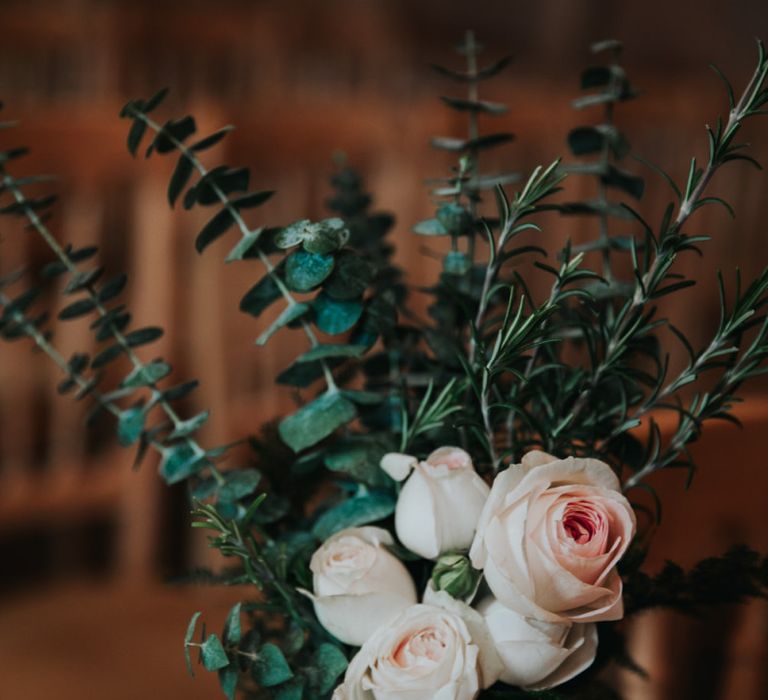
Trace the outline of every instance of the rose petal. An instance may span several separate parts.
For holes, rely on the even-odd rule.
[[[405,480],[412,470],[418,464],[418,460],[414,457],[410,455],[399,453],[389,453],[384,455],[380,462],[381,468],[394,480],[398,482]]]
[[[595,624],[574,624],[566,641],[566,646],[573,650],[561,665],[554,671],[539,682],[526,686],[530,690],[545,690],[564,683],[582,673],[593,663],[596,656],[598,641],[598,632]]]
[[[370,593],[359,595],[345,595],[317,596],[303,589],[296,589],[301,593],[313,601],[316,615],[321,625],[335,637],[346,644],[354,646],[362,646],[378,628],[388,625],[403,611],[413,605],[413,600],[393,593]]]

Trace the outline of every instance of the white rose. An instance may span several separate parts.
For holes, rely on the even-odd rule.
[[[343,530],[330,537],[312,556],[310,566],[313,576],[313,593],[300,591],[313,600],[316,615],[323,627],[344,643],[360,647],[379,626],[388,624],[401,612],[417,601],[417,594],[411,576],[403,564],[382,545],[393,544],[393,537],[384,529],[370,526]]]
[[[482,617],[475,611],[440,591],[432,596],[432,603],[411,606],[389,625],[378,629],[353,658],[347,670],[343,684],[334,693],[334,700],[474,700],[482,688],[487,688],[497,680],[502,667]]]
[[[430,454],[426,461],[418,463],[407,455],[391,454],[384,457],[381,464],[390,474],[405,478],[411,465],[414,470],[400,492],[395,513],[395,528],[399,539],[410,550],[428,559],[435,559],[444,552],[468,549],[472,541],[480,513],[489,493],[489,487],[475,471],[471,458],[464,450],[454,447],[443,447]]]
[[[523,457],[522,464],[512,466],[497,476],[480,519],[470,555],[473,567],[483,569],[487,584],[499,602],[523,616],[551,622],[590,622],[619,619],[623,616],[622,583],[615,566],[629,545],[635,530],[635,516],[629,503],[621,493],[619,481],[608,465],[593,459],[559,459],[534,450]]]
[[[504,606],[492,596],[478,604],[478,611],[483,615],[504,668],[500,677],[503,682],[531,690],[544,690],[566,682],[582,672],[592,664],[596,655],[598,639],[596,625],[592,623],[555,623],[526,618]]]

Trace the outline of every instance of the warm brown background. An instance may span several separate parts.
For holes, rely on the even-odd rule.
[[[428,149],[429,135],[462,135],[465,124],[438,101],[439,94],[460,95],[461,87],[430,73],[428,61],[460,66],[450,47],[468,27],[476,30],[490,60],[511,52],[515,64],[482,95],[509,103],[510,114],[483,125],[516,132],[518,140],[495,156],[493,165],[523,172],[564,153],[567,130],[598,117],[569,109],[592,41],[613,36],[626,42],[624,65],[643,97],[618,109],[618,120],[638,152],[683,179],[690,156],[706,157],[704,125],[725,109],[723,88],[705,65],[714,60],[741,87],[754,63],[754,35],[768,36],[768,6],[764,1],[578,2],[571,0],[456,2],[430,0],[212,1],[1,0],[0,5],[0,97],[6,104],[3,117],[21,119],[20,129],[0,134],[2,146],[30,144],[34,153],[16,172],[56,172],[61,200],[52,226],[61,239],[79,244],[99,241],[109,271],[130,270],[129,304],[140,324],[163,324],[168,333],[156,351],[172,360],[180,378],[201,378],[194,407],[214,410],[203,439],[211,444],[243,436],[290,403],[290,396],[272,388],[272,377],[299,340],[285,334],[264,350],[251,344],[266,322],[239,315],[237,300],[261,274],[256,263],[225,267],[222,261],[231,237],[198,258],[191,245],[200,217],[167,209],[164,192],[170,161],[131,162],[123,144],[127,125],[116,117],[123,102],[168,84],[174,91],[164,114],[193,113],[204,131],[232,122],[239,128],[206,162],[251,165],[255,188],[278,189],[278,196],[257,214],[270,225],[322,215],[333,152],[341,149],[366,178],[379,207],[397,214],[398,258],[416,285],[432,279],[437,263],[419,252],[426,241],[409,234],[411,224],[432,214],[424,179],[445,174],[452,157]],[[185,679],[179,644],[189,612],[201,608],[217,623],[236,593],[161,588],[159,583],[207,559],[186,531],[184,495],[161,486],[149,461],[138,475],[130,471],[131,455],[80,429],[83,408],[55,395],[56,370],[22,344],[0,346],[0,695],[1,699],[216,697],[211,678]],[[768,414],[758,396],[746,406],[747,432],[718,427],[699,450],[704,467],[690,494],[682,496],[678,474],[667,480],[666,524],[657,539],[654,566],[670,555],[689,563],[743,538],[768,551],[768,529],[757,514],[766,505],[761,436]],[[655,618],[645,618],[635,633],[638,656],[656,671],[654,682],[630,682],[633,697],[761,697],[759,668],[765,660],[768,620],[765,607],[750,607],[737,634],[721,619],[695,637],[723,663],[701,664],[689,640],[680,640]],[[765,175],[736,164],[712,186],[738,209],[735,223],[715,209],[693,223],[714,236],[704,261],[691,256],[680,269],[703,280],[701,289],[684,293],[667,311],[699,341],[717,320],[714,270],[740,267],[750,277],[768,263],[764,224],[768,215]],[[0,233],[0,271],[45,259],[45,251],[32,236],[3,221]],[[550,218],[540,241],[549,247],[593,235],[590,222]],[[657,222],[670,193],[650,173],[643,213]],[[67,324],[55,329],[63,348],[87,347],[87,332]],[[748,127],[758,157],[768,163],[768,123]],[[590,182],[572,178],[570,196],[590,195]],[[689,680],[698,674],[703,680],[694,692]]]

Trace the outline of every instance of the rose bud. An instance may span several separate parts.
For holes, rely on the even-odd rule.
[[[530,690],[544,690],[564,683],[582,672],[592,664],[596,655],[598,639],[596,625],[592,623],[564,623],[546,622],[524,617],[505,607],[492,596],[480,602],[477,609],[484,617],[504,669],[499,677],[503,682]]]
[[[482,572],[473,568],[468,558],[464,554],[448,553],[440,556],[432,571],[431,580],[434,589],[438,591],[444,591],[455,598],[463,600],[471,599],[475,592]]]
[[[522,464],[513,466],[497,475],[480,519],[470,555],[473,566],[483,569],[487,585],[502,604],[523,616],[551,622],[579,622],[615,620],[623,616],[622,583],[615,566],[626,550],[635,532],[636,520],[630,504],[621,493],[618,479],[608,465],[593,459],[558,459],[537,450],[523,456]]]
[[[454,700],[471,700],[496,681],[501,670],[499,659],[482,617],[468,606],[442,592],[432,595],[432,603],[415,605],[404,611],[392,623],[377,630],[350,662],[343,684],[333,694],[334,700],[394,700],[398,698]]]
[[[479,516],[489,492],[489,488],[475,470],[471,458],[464,450],[454,447],[443,447],[431,453],[426,461],[415,464],[414,470],[400,492],[395,513],[395,527],[398,538],[408,549],[428,559],[436,559],[441,553],[466,549],[471,544]],[[382,460],[383,465],[390,455]]]
[[[369,526],[342,530],[331,537],[313,554],[310,562],[314,592],[300,591],[313,600],[316,615],[323,627],[345,644],[361,646],[379,626],[388,624],[402,611],[418,601],[415,587],[409,572],[401,562],[383,546],[393,544],[393,537],[385,529]]]

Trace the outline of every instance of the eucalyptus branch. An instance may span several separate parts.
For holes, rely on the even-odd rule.
[[[275,271],[275,267],[260,247],[256,245],[263,229],[259,228],[252,230],[245,222],[240,212],[214,180],[208,185],[231,217],[240,231],[242,242],[247,245],[249,250],[255,249],[270,278],[279,290],[290,309],[299,305],[296,299]],[[168,140],[183,158],[187,159],[202,178],[206,178],[211,171],[203,164],[194,152],[165,128],[131,103],[126,106],[125,114],[139,121]],[[300,324],[312,347],[317,347],[319,342],[315,333],[307,321],[300,317]],[[326,360],[320,361],[329,391],[337,391],[336,383]]]
[[[611,255],[607,205],[608,206],[607,185],[603,178],[598,177],[598,201],[600,205],[599,218],[599,241],[602,253],[602,277],[610,284],[614,281],[611,267]],[[614,61],[610,75],[609,92],[617,93],[619,87],[617,73],[618,66],[617,62],[621,52],[621,46],[617,45],[614,49]],[[601,167],[606,171],[610,163],[611,143],[607,136],[603,141],[599,161]],[[608,99],[604,106],[604,124],[609,128],[613,128],[614,101]]]
[[[464,44],[466,49],[467,71],[468,76],[474,76],[468,82],[468,103],[477,103],[479,98],[479,85],[477,77],[477,54],[478,48],[475,37],[474,32],[467,30]],[[472,108],[468,113],[468,136],[470,142],[476,143],[479,135],[478,112]],[[469,150],[469,174],[470,180],[478,178],[478,159],[479,151],[476,145]],[[473,265],[475,254],[476,233],[473,227],[469,237],[468,250],[469,260]],[[473,221],[477,218],[477,205],[476,196],[469,196],[469,211]]]
[[[25,316],[21,311],[13,309],[13,301],[0,290],[0,307],[5,308],[11,319],[25,335],[33,341],[41,351],[49,357],[69,379],[84,392],[92,396],[99,405],[116,417],[120,415],[121,409],[94,388],[93,380],[87,378],[70,363],[63,356],[40,329]]]
[[[58,261],[74,279],[79,279],[80,271],[67,253],[61,246],[25,195],[16,179],[7,172],[4,165],[0,163],[0,183],[12,196],[18,208],[18,212],[25,216],[33,229],[43,240],[56,257]],[[86,279],[77,287],[87,294],[91,307],[104,322],[104,326],[131,363],[135,372],[143,373],[148,367],[139,357],[123,333],[112,321],[111,314],[102,301],[93,281]],[[148,379],[144,384],[151,393],[151,405],[158,405],[169,419],[175,431],[185,431],[185,422],[165,398],[156,381]],[[194,456],[201,459],[206,455],[206,451],[190,435],[185,435],[182,440]],[[217,482],[222,483],[223,477],[212,462],[206,459],[206,466]]]

